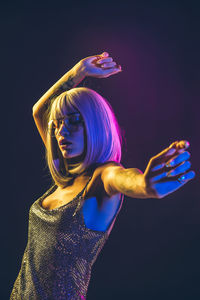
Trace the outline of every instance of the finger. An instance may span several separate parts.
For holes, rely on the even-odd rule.
[[[196,175],[194,171],[190,171],[186,173],[180,177],[179,178],[180,181],[178,182],[183,181],[183,183],[189,182],[188,181],[193,179],[193,177],[194,179]]]
[[[151,169],[151,172],[154,172],[160,170],[165,167],[165,163],[162,163],[156,166]]]
[[[151,183],[154,183],[160,181],[162,179],[167,178],[167,172],[163,172],[163,173],[157,175],[153,177],[152,177],[149,179]]]
[[[189,148],[190,145],[188,141],[184,140],[180,140],[182,141],[177,142],[176,147],[177,153],[182,153],[188,148]]]
[[[105,56],[109,56],[109,53],[108,52],[104,52],[100,55]]]
[[[165,163],[161,163],[157,165],[156,165],[153,167],[151,167],[150,172],[155,172],[160,170],[165,167],[170,168],[171,166],[171,168],[185,161],[190,157],[190,153],[186,151],[182,152],[184,153],[178,155],[174,158],[172,159],[174,160],[171,159]],[[183,171],[184,173],[184,170]]]
[[[188,182],[188,181],[192,180],[195,176],[195,172],[193,171],[188,171],[190,172],[186,173],[178,178],[177,178],[176,182],[180,184],[180,186],[182,186]]]
[[[110,57],[106,58],[101,58],[95,63],[100,64],[108,62],[112,62],[114,60]]]
[[[105,76],[105,77],[109,77],[110,76],[118,73],[122,71],[122,70],[118,68],[115,68],[111,70],[113,71]]]
[[[161,152],[155,156],[151,158],[149,162],[145,171],[145,174],[149,174],[150,175],[152,169],[158,165],[164,162],[166,162],[167,159],[171,157],[177,152],[176,147],[179,141],[174,141],[169,147],[165,149]]]
[[[100,66],[103,68],[112,68],[117,66],[115,62],[111,62],[109,63],[105,63]]]
[[[185,140],[182,140],[178,142],[177,147],[179,149],[187,149],[190,145],[190,143],[189,142]]]
[[[191,171],[188,172],[184,174],[180,177],[180,175],[177,179],[178,174],[176,177],[177,178],[170,178],[172,177],[168,178],[167,176],[167,172],[164,172],[149,179],[151,183],[159,182],[160,180],[165,179],[170,182],[171,181],[178,180],[178,178],[181,180],[183,180],[187,182],[189,180],[193,179],[195,176],[195,172],[191,170]]]
[[[150,167],[155,167],[158,163],[159,165],[160,160],[167,157],[168,156],[173,155],[176,151],[176,143],[178,142],[175,142],[173,143],[167,148],[162,151],[158,154],[151,158],[150,163]]]
[[[167,173],[167,177],[171,177],[179,175],[185,172],[190,169],[191,165],[190,161],[186,161],[184,162],[179,166],[174,169],[173,169],[168,172]]]
[[[184,147],[183,149],[178,149],[177,152],[179,154],[183,153],[185,151]]]
[[[119,68],[115,68],[116,67],[112,68],[106,69],[101,69],[100,76],[105,78],[110,76],[119,72],[121,72],[121,68],[117,67]]]
[[[91,63],[91,62],[95,63],[100,59],[108,57],[110,55],[106,52],[101,53],[103,54],[98,55],[90,56],[86,58],[87,60],[87,62]]]
[[[177,165],[186,160],[190,158],[191,155],[190,154],[188,151],[184,151],[184,152],[174,157],[168,161],[166,163],[166,167],[172,167]]]
[[[109,53],[107,52],[103,52],[102,54],[98,55],[96,55],[96,57],[98,60],[104,58],[108,57],[109,55]]]
[[[174,142],[170,145],[170,146],[159,153],[153,157],[156,161],[157,158],[160,158],[170,155],[174,154],[176,151],[176,146],[178,142],[178,141]]]
[[[179,153],[179,154],[184,152],[187,148],[189,148],[190,145],[188,141],[183,140],[179,142],[178,143],[176,147],[177,149],[177,153]]]

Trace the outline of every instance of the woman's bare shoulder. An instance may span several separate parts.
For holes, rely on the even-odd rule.
[[[90,190],[90,192],[100,195],[109,196],[105,190],[105,184],[102,179],[102,175],[104,171],[108,168],[113,167],[120,167],[124,168],[122,164],[114,161],[106,161],[108,162],[100,163],[98,165],[93,172],[92,177],[92,179],[89,185],[88,186],[88,190]]]
[[[109,167],[115,166],[119,167],[117,166],[124,168],[122,164],[118,162],[112,161],[106,161],[108,162],[100,163],[97,167],[94,172],[98,173],[102,173],[102,171]]]

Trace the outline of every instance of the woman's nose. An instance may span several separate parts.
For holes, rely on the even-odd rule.
[[[71,133],[69,131],[64,124],[65,123],[62,123],[59,129],[58,135],[59,134],[60,134],[64,133],[69,135]]]

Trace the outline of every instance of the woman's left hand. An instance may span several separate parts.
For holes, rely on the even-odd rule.
[[[190,152],[185,151],[189,146],[189,142],[185,141],[176,141],[167,148],[157,155],[151,158],[144,173],[144,179],[147,198],[156,198],[160,199],[180,188],[188,182],[195,177],[195,171],[190,170],[191,164],[188,160],[190,156]]]
[[[117,63],[113,61],[112,57],[109,57],[109,54],[106,52],[101,53],[103,54],[88,57],[81,60],[78,64],[83,71],[84,75],[87,76],[99,78],[106,78],[110,76],[118,73],[122,71],[121,66],[116,64]]]

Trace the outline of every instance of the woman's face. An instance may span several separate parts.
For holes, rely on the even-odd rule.
[[[57,142],[58,142],[58,146],[64,158],[69,159],[73,158],[77,158],[84,153],[84,124],[79,122],[76,126],[72,125],[72,127],[70,130],[70,125],[69,123],[69,127],[65,126],[64,121],[60,122],[59,126],[55,130]],[[72,121],[75,119],[76,121],[76,115],[77,117],[81,116],[79,112],[76,108],[66,108],[65,111],[65,117],[70,116],[73,118]],[[71,144],[66,144],[66,142],[68,142]]]

